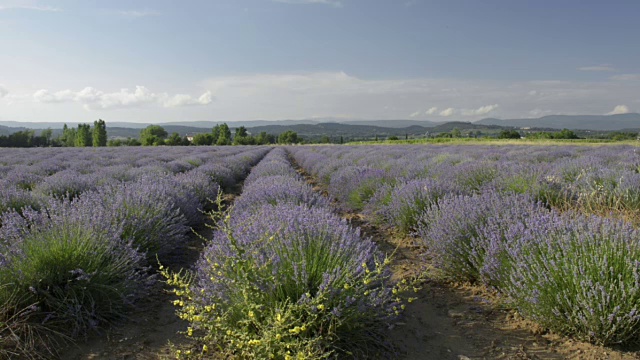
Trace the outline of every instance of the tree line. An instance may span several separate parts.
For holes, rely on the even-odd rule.
[[[162,126],[156,125],[151,125],[140,131],[139,144],[145,146],[157,146],[162,145],[175,146],[194,145],[198,146],[209,145],[215,145],[219,146],[230,145],[256,145],[281,144],[295,144],[303,141],[293,130],[286,131],[277,136],[263,132],[256,135],[249,134],[247,128],[243,126],[236,128],[233,136],[229,126],[225,123],[219,124],[212,128],[211,132],[194,134],[191,140],[186,136],[182,137],[175,132],[170,135]],[[123,143],[120,145],[128,145]]]
[[[49,129],[42,130],[39,135],[35,135],[35,130],[26,130],[20,131],[7,135],[0,136],[0,147],[87,147],[91,146],[96,147],[100,147],[107,146],[107,138],[106,123],[100,119],[95,121],[93,127],[89,124],[78,124],[78,128],[70,128],[65,124],[61,135],[57,137],[53,138],[53,131]]]

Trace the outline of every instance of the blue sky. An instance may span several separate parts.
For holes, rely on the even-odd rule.
[[[0,120],[83,122],[101,118],[110,121],[159,122],[189,120],[233,121],[237,120],[322,118],[450,120],[474,121],[486,117],[537,117],[552,114],[608,114],[640,111],[640,29],[638,1],[518,0],[305,0],[105,1],[0,0]]]

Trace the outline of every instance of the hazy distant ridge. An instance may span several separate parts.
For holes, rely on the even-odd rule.
[[[242,126],[250,128],[252,132],[281,132],[284,127],[296,131],[317,133],[322,130],[327,131],[326,135],[335,134],[339,131],[347,130],[353,132],[360,130],[370,134],[380,133],[393,134],[402,134],[408,128],[414,128],[410,133],[430,129],[434,131],[460,124],[465,129],[469,123],[452,121],[444,122],[399,119],[395,120],[368,120],[329,118],[315,118],[298,120],[256,120],[227,122],[231,128]],[[521,128],[527,127],[534,128],[613,131],[628,129],[640,129],[640,114],[636,113],[614,115],[552,115],[539,118],[507,119],[486,118],[473,123],[475,125],[488,125]],[[188,133],[193,132],[202,132],[202,129],[209,129],[226,121],[219,121],[187,121],[160,123],[168,132]],[[59,122],[28,122],[0,121],[0,134],[27,129],[61,129],[65,123]],[[107,120],[107,128],[119,133],[133,134],[132,129],[142,129],[152,123],[119,122]],[[73,127],[77,126],[78,122],[68,122],[68,126]],[[92,123],[91,120],[84,123]],[[337,124],[341,130],[336,128]]]
[[[566,128],[575,130],[579,129],[586,130],[590,130],[613,131],[627,129],[640,129],[640,114],[636,113],[628,113],[630,114],[606,115],[552,115],[539,118],[519,119],[506,119],[504,120],[492,118],[483,119],[476,122],[477,124],[492,125],[509,126],[521,128],[524,127],[530,127],[560,129]]]

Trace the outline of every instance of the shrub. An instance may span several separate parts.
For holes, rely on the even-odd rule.
[[[332,176],[328,188],[329,193],[333,196],[340,202],[342,206],[349,210],[362,210],[367,201],[373,196],[376,191],[385,181],[387,177],[383,170],[374,169],[366,167],[352,166],[348,166],[337,170]]]
[[[115,186],[102,188],[98,191],[86,193],[73,201],[74,209],[78,216],[89,218],[97,217],[101,221],[105,221],[113,226],[118,226],[121,230],[121,237],[132,241],[133,246],[145,253],[148,259],[153,261],[158,256],[162,257],[180,245],[183,244],[190,229],[185,218],[169,196],[167,196],[162,186],[158,187],[145,182],[134,182]]]
[[[385,260],[380,259],[375,246],[370,240],[361,238],[360,234],[336,216],[322,209],[288,205],[266,205],[254,213],[232,213],[205,250],[192,277],[165,272],[170,284],[177,285],[176,293],[182,297],[174,303],[180,307],[179,315],[191,323],[186,335],[192,335],[199,341],[198,353],[217,347],[225,354],[245,358],[265,359],[270,358],[326,358],[335,353],[349,352],[353,355],[371,352],[382,339],[381,332],[397,315],[400,310],[399,300],[393,295]]]
[[[0,213],[2,213],[11,210],[21,212],[23,208],[28,207],[32,208],[36,210],[40,209],[43,199],[32,192],[15,187],[5,182],[0,181]]]
[[[437,206],[432,206],[420,216],[417,233],[423,240],[440,268],[453,278],[466,281],[481,281],[493,285],[501,279],[501,268],[508,265],[503,263],[505,242],[503,233],[515,229],[521,229],[521,225],[533,212],[546,211],[527,196],[519,195],[505,195],[492,191],[472,196],[446,196],[439,201]]]
[[[380,213],[386,220],[389,225],[394,226],[404,234],[408,234],[416,230],[419,217],[432,206],[437,206],[439,200],[446,195],[453,194],[459,194],[462,192],[452,184],[428,179],[422,180],[414,180],[397,185],[391,193],[389,203],[381,209]]]
[[[594,343],[606,345],[636,341],[640,332],[640,232],[624,222],[592,216],[577,215],[573,216],[550,213],[530,219],[526,230],[509,239],[512,244],[508,252],[514,265],[504,291],[510,296],[518,310],[552,330]]]
[[[36,186],[33,191],[60,199],[64,197],[73,198],[88,190],[94,188],[94,185],[87,176],[72,170],[63,170],[46,178]]]
[[[274,205],[284,204],[299,205],[305,205],[311,207],[320,207],[329,208],[329,201],[321,195],[313,191],[310,185],[298,179],[284,176],[266,176],[255,180],[244,188],[242,195],[234,204],[236,212],[250,211],[259,209],[263,205],[269,204]]]
[[[53,203],[47,214],[24,210],[25,218],[14,212],[6,213],[2,216],[2,227],[0,231],[0,284],[10,284],[5,288],[0,288],[0,303],[13,296],[16,300],[16,311],[35,304],[39,309],[33,318],[47,327],[77,336],[84,335],[87,331],[121,318],[130,302],[145,291],[149,280],[142,265],[143,255],[134,250],[128,242],[121,240],[119,229],[115,228],[107,221],[92,223],[70,211],[72,206],[69,202]]]

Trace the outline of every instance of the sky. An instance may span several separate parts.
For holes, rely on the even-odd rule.
[[[183,121],[222,121],[330,118],[345,119],[406,119],[440,121],[473,121],[488,117],[505,118],[539,117],[554,114],[613,114],[640,112],[640,1],[628,0],[211,0],[196,1],[142,0],[0,0],[0,121],[57,122],[90,122],[95,120],[155,123]]]

